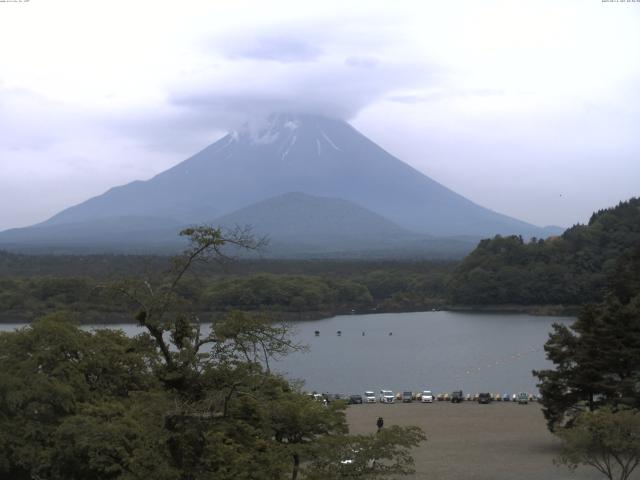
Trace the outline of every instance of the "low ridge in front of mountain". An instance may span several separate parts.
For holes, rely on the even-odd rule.
[[[444,241],[427,235],[415,234],[371,211],[346,200],[312,196],[297,191],[274,197],[238,210],[215,220],[212,224],[231,229],[250,225],[255,236],[268,236],[269,244],[265,255],[279,257],[344,257],[409,257],[452,258],[458,258],[472,250],[478,239],[459,239],[449,238]]]
[[[238,210],[215,220],[213,224],[228,227],[250,225],[257,235],[267,235],[273,239],[327,244],[332,243],[337,247],[344,243],[367,244],[376,244],[416,237],[418,236],[375,213],[346,200],[313,196],[298,192],[293,192],[274,197]]]

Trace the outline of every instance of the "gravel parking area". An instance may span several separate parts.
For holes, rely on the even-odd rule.
[[[409,403],[352,405],[347,410],[347,418],[351,433],[367,433],[376,431],[376,421],[379,416],[384,418],[385,425],[415,425],[421,427],[429,439],[414,451],[416,474],[409,478],[440,480],[587,480],[604,478],[599,472],[583,467],[572,473],[565,467],[553,465],[553,459],[558,450],[558,443],[554,436],[548,432],[539,404],[533,403],[523,405],[507,402],[493,402],[487,405],[480,405],[475,402],[465,402],[458,404],[439,402],[429,404]]]

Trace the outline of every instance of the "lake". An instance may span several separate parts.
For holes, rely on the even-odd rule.
[[[305,389],[322,392],[345,393],[362,393],[366,390],[390,389],[396,392],[403,390],[445,392],[461,389],[467,394],[484,391],[498,393],[537,392],[536,380],[531,374],[531,370],[547,368],[551,365],[545,358],[543,347],[554,322],[569,324],[573,318],[534,316],[524,314],[449,312],[431,312],[399,313],[338,316],[321,320],[293,323],[295,340],[310,347],[307,352],[297,352],[279,360],[271,367],[291,379],[305,379]],[[133,325],[113,325],[133,335],[140,330]],[[17,328],[15,324],[0,325],[0,330],[11,330]],[[321,333],[315,337],[316,329]]]

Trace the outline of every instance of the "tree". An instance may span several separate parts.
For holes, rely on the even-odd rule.
[[[103,330],[93,333],[84,331],[63,315],[45,317],[18,331],[0,334],[0,479],[97,479],[172,478],[170,466],[166,460],[166,435],[158,424],[156,416],[168,408],[167,398],[157,393],[159,385],[151,370],[156,357],[153,347],[144,337],[130,338],[117,331]]]
[[[413,460],[409,450],[427,439],[422,430],[416,427],[408,427],[392,426],[368,435],[336,436],[323,437],[315,446],[317,452],[312,461],[305,477],[310,480],[321,480],[351,477],[369,478],[373,479],[401,475],[409,475],[413,473]]]
[[[557,427],[572,423],[577,415],[586,410],[592,411],[603,405],[625,405],[640,409],[640,291],[629,292],[628,288],[616,287],[614,281],[614,287],[602,303],[585,307],[578,318],[571,327],[556,324],[545,346],[547,358],[555,364],[555,368],[533,372],[539,379],[544,414],[551,432]],[[624,271],[630,281],[627,285],[637,285],[637,278],[640,274],[640,256],[636,253],[621,258],[618,269]],[[636,276],[635,284],[629,276]]]
[[[607,279],[615,271],[617,261],[640,244],[640,198],[633,198],[612,208],[596,212],[591,218],[588,225],[575,225],[557,237],[525,243],[521,237],[513,236],[504,237],[500,236],[480,242],[475,250],[462,260],[450,277],[448,286],[450,301],[460,304],[576,305],[603,301],[607,287]]]
[[[290,341],[287,326],[274,323],[270,318],[236,311],[212,321],[207,333],[179,288],[194,264],[208,257],[218,261],[225,260],[224,245],[253,249],[258,245],[245,231],[229,236],[207,226],[183,231],[192,241],[190,248],[178,259],[164,277],[135,279],[108,287],[135,308],[135,317],[146,332],[131,339],[113,330],[84,331],[63,315],[43,319],[19,331],[0,334],[0,480],[66,479],[126,480],[156,478],[163,480],[256,480],[291,477],[318,478],[312,465],[327,465],[317,460],[327,453],[320,445],[333,445],[335,450],[359,441],[374,455],[400,466],[409,464],[407,437],[417,443],[421,438],[415,429],[407,429],[408,437],[398,434],[388,438],[384,445],[373,442],[371,448],[362,440],[348,436],[342,405],[322,406],[270,371],[270,361],[300,347]],[[403,472],[402,468],[389,469],[379,468],[362,472],[370,476]]]
[[[562,451],[557,460],[559,464],[565,465],[574,471],[580,463],[597,469],[610,480],[627,480],[640,463],[640,412],[632,410],[624,409],[616,411],[607,407],[593,412],[584,412],[577,416],[571,428],[561,428],[557,433],[562,442]]]
[[[280,397],[277,402],[273,403],[269,416],[271,421],[275,440],[287,450],[292,460],[292,480],[296,480],[299,474],[302,460],[306,458],[313,458],[315,449],[318,439],[324,436],[334,437],[348,432],[344,416],[345,402],[333,402],[328,406],[304,396],[293,394],[287,394]]]
[[[626,306],[616,298],[611,296],[600,305],[586,307],[572,327],[556,324],[545,346],[547,357],[557,368],[533,372],[539,378],[545,417],[551,430],[557,425],[563,425],[584,410],[593,410],[602,405],[626,404],[640,408],[640,392],[638,385],[640,378],[640,296],[635,296]]]
[[[190,247],[181,255],[173,258],[172,267],[158,283],[146,278],[137,278],[133,280],[105,286],[115,292],[124,295],[134,306],[137,310],[135,317],[139,324],[148,331],[160,353],[166,370],[164,381],[169,384],[187,380],[186,375],[197,360],[200,349],[206,345],[217,341],[213,332],[206,338],[201,338],[200,318],[189,309],[189,305],[179,294],[179,286],[191,268],[198,262],[213,260],[221,263],[229,260],[229,256],[223,251],[224,246],[229,246],[241,249],[259,249],[264,244],[263,240],[256,241],[248,230],[237,229],[226,234],[221,230],[206,225],[182,230],[179,235],[189,237]],[[178,349],[172,352],[170,342]]]

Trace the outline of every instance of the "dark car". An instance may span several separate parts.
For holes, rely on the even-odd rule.
[[[464,401],[464,396],[462,391],[460,390],[458,391],[456,391],[452,392],[451,397],[451,402],[454,403],[460,403]]]
[[[404,391],[402,394],[402,402],[405,403],[411,403],[413,399],[413,393],[410,391]]]
[[[327,403],[331,403],[335,401],[342,401],[347,402],[350,400],[345,396],[347,395],[336,393],[337,394],[332,394],[326,393],[328,394],[324,394],[325,400],[326,398]]]
[[[360,395],[350,395],[349,399],[348,400],[348,404],[363,404],[363,397]]]
[[[481,404],[489,404],[492,400],[491,394],[489,393],[480,393],[478,396],[478,403]]]

